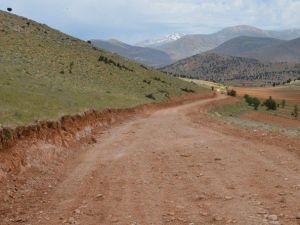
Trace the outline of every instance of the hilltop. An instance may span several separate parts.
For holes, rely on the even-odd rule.
[[[28,124],[35,120],[56,119],[61,115],[78,113],[89,109],[120,108],[129,107],[149,102],[162,101],[176,95],[184,94],[186,89],[201,90],[198,86],[169,76],[118,56],[98,49],[88,43],[62,33],[49,27],[15,15],[0,11],[0,41],[1,45],[0,58],[0,94],[3,98],[0,98],[0,125],[9,125]]]

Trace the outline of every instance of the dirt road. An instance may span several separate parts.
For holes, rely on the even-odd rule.
[[[204,113],[207,104],[224,99],[224,95],[213,99],[209,99],[171,108],[160,110],[145,117],[136,118],[114,127],[97,137],[97,143],[87,147],[86,151],[66,163],[63,174],[55,184],[49,184],[49,190],[37,201],[27,201],[25,192],[23,204],[19,204],[22,219],[6,217],[0,224],[43,224],[47,225],[68,224],[95,225],[152,225],[183,224],[187,225],[210,224],[270,225],[287,224],[300,224],[300,220],[296,218],[300,212],[300,156],[282,147],[261,143],[251,139],[228,134],[209,124],[197,123],[197,118],[205,118]]]

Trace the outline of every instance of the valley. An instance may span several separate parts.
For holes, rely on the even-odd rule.
[[[263,29],[246,25],[224,26],[230,22],[224,20],[223,26],[210,24],[212,33],[191,33],[197,31],[190,10],[199,9],[205,1],[194,4],[175,1],[167,4],[147,1],[83,2],[42,2],[46,7],[37,13],[37,6],[29,1],[21,4],[16,1],[10,6],[5,6],[8,12],[0,11],[0,225],[183,225],[300,225],[300,219],[300,50],[300,29],[291,29],[287,26],[280,30]],[[57,28],[17,15],[15,11],[23,15],[29,14],[40,21],[55,16],[50,24]],[[179,28],[188,24],[187,33],[179,32],[159,38],[157,36]],[[185,23],[175,23],[168,15],[180,21],[179,12],[190,12]],[[227,13],[233,4],[223,2],[216,8],[218,12]],[[103,39],[115,35],[124,39],[128,44],[117,39]],[[202,6],[211,7],[212,2],[208,2]],[[158,16],[162,11],[164,15],[163,19]],[[143,12],[143,3],[147,6]]]

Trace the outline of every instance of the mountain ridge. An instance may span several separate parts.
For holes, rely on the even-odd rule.
[[[300,63],[300,38],[295,39],[288,41],[271,38],[251,37],[238,37],[230,40],[220,45],[214,49],[208,52],[214,53],[222,55],[242,57],[254,58],[264,62],[281,62]]]
[[[167,53],[175,61],[185,58],[208,51],[213,49],[225,42],[237,37],[241,36],[258,37],[262,37],[275,38],[285,40],[291,40],[300,37],[300,29],[294,29],[277,31],[267,30],[263,30],[256,27],[246,25],[242,25],[238,26],[234,26],[225,28],[217,32],[210,34],[192,34],[186,35],[182,37],[177,40],[164,44],[154,47]]]

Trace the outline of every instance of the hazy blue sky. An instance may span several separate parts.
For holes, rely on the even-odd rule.
[[[67,33],[83,39],[101,38],[103,39],[112,38],[116,38],[130,43],[134,43],[141,40],[160,36],[175,32],[194,33],[209,33],[214,32],[224,27],[242,24],[251,25],[267,29],[279,29],[296,28],[300,27],[300,0],[0,0],[0,9],[4,10],[8,7],[12,7],[15,13],[46,24]]]

